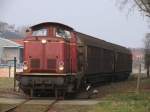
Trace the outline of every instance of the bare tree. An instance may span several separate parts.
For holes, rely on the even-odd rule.
[[[147,70],[147,77],[150,77],[150,72],[149,74],[150,70],[150,33],[147,33],[144,41],[145,47],[145,67]]]
[[[132,4],[132,7],[138,6],[137,7],[140,9],[138,10],[144,12],[145,15],[149,17],[150,17],[150,0],[117,0],[118,3],[119,1],[120,7],[123,7],[127,5],[128,4]]]
[[[30,27],[26,26],[21,26],[17,28],[18,33],[19,33],[24,36],[26,36],[26,30]]]

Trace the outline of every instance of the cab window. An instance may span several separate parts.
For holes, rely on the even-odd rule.
[[[64,29],[58,28],[56,30],[56,37],[71,38],[71,32]]]
[[[48,32],[48,30],[46,29],[41,29],[33,31],[32,36],[47,36]]]

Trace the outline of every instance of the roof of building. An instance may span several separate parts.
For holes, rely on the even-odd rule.
[[[16,43],[13,41],[6,39],[0,37],[0,47],[24,47],[20,44]]]
[[[24,44],[24,39],[11,39],[11,41],[12,41],[23,46]]]

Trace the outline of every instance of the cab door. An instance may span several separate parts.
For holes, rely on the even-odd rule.
[[[65,50],[65,61],[66,69],[66,73],[72,73],[72,66],[71,62],[72,62],[71,49],[70,42],[65,42],[65,48],[64,46]]]

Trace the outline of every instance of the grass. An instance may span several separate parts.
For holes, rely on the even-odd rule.
[[[109,95],[102,99],[102,102],[101,102],[93,107],[90,111],[87,112],[150,112],[150,92],[143,92],[139,94],[133,93],[127,93],[123,94],[122,92],[122,94],[116,93],[118,94],[113,94]]]
[[[13,88],[13,78],[0,78],[0,89],[9,89]]]
[[[92,109],[87,112],[150,112],[150,79],[142,79],[141,82],[140,91],[138,95],[135,91],[136,89],[136,80],[130,82],[130,81],[122,85],[114,87],[113,85],[112,87],[117,90],[112,90],[112,92],[111,93],[109,89],[109,94],[105,95],[106,96],[100,99],[101,102],[98,104],[92,107]]]

